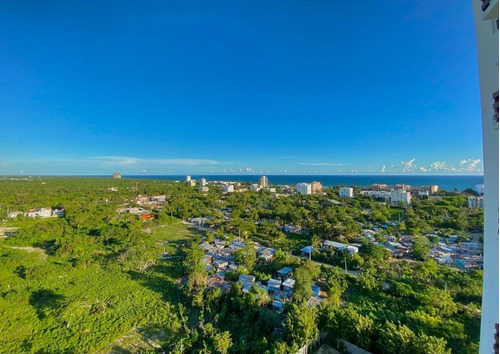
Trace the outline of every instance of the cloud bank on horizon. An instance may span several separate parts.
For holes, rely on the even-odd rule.
[[[468,158],[450,162],[442,161],[436,161],[420,164],[416,158],[392,164],[387,163],[379,167],[373,165],[361,166],[355,163],[341,162],[288,162],[283,168],[283,163],[277,165],[278,159],[251,164],[246,163],[213,159],[189,158],[157,158],[153,159],[127,156],[113,156],[109,155],[72,159],[9,159],[4,157],[0,159],[0,175],[39,174],[84,175],[94,175],[109,174],[114,171],[119,171],[125,174],[262,174],[419,174],[482,174],[482,167],[481,160]]]

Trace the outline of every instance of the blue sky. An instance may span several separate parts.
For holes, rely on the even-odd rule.
[[[475,38],[470,0],[423,1],[286,1],[110,1],[88,2],[52,1],[1,1],[0,6],[0,174],[108,174],[117,170],[125,174],[312,173],[324,174],[361,173],[413,174],[482,173],[482,152],[479,93]]]

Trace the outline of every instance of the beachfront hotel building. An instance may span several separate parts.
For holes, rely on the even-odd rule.
[[[268,187],[269,185],[268,181],[268,177],[266,176],[261,176],[259,182],[260,186],[263,187]]]
[[[351,187],[340,187],[339,190],[339,196],[343,198],[353,198],[354,194],[353,192],[353,188]]]
[[[322,186],[321,182],[315,181],[311,183],[311,187],[312,193],[318,193],[322,192]]]
[[[468,207],[471,208],[479,208],[483,209],[484,207],[484,197],[480,196],[480,197],[473,196],[469,196],[468,199]]]
[[[390,192],[390,200],[392,204],[397,204],[401,202],[406,204],[410,204],[411,202],[411,197],[412,199],[411,193],[403,189],[395,189]]]
[[[296,185],[297,193],[307,195],[312,194],[312,185],[307,183],[299,183]]]
[[[484,188],[484,221],[483,286],[482,309],[480,341],[480,353],[498,353],[499,294],[499,156],[499,132],[498,128],[499,118],[499,18],[499,0],[472,0],[476,33],[480,91],[483,140]]]

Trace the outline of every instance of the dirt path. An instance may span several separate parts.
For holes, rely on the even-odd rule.
[[[37,253],[42,256],[43,259],[47,258],[47,255],[43,249],[34,247],[30,247],[12,246],[6,245],[4,246],[13,249],[15,249],[25,251],[29,253]]]
[[[0,239],[9,237],[13,233],[19,229],[16,227],[0,227]]]

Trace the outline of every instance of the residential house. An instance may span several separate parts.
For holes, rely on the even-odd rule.
[[[271,248],[263,247],[262,247],[257,250],[257,255],[261,258],[267,261],[268,261],[273,258],[276,252],[276,250]]]
[[[302,248],[300,251],[303,256],[308,256],[312,254],[316,249],[314,247],[310,246],[305,246],[307,247]]]
[[[281,287],[282,281],[277,279],[269,279],[268,282],[267,288],[269,293],[272,295],[279,295],[281,291]]]
[[[280,301],[276,300],[274,300],[272,305],[274,309],[278,311],[279,313],[283,313],[284,307],[284,303]]]
[[[242,284],[243,286],[242,291],[244,292],[248,292],[255,281],[255,277],[251,275],[241,274],[239,277],[238,283]]]
[[[290,267],[285,267],[277,271],[277,276],[283,280],[288,278],[293,275],[292,274],[293,269]]]
[[[154,202],[163,203],[166,201],[166,196],[164,195],[155,195],[150,197],[150,201]]]
[[[283,227],[283,231],[286,233],[301,233],[302,229],[301,226],[297,226],[285,224]]]
[[[52,210],[52,216],[59,217],[64,217],[65,215],[65,210],[63,208],[59,209],[58,210],[57,208]]]
[[[316,295],[314,295],[310,297],[306,304],[308,308],[314,308],[318,306],[322,303],[323,299],[320,297]]]
[[[295,285],[295,280],[288,278],[282,283],[283,289],[286,293],[287,292],[291,293],[293,291],[294,283]]]
[[[26,214],[26,216],[30,218],[34,218],[38,217],[43,218],[47,218],[52,216],[52,211],[50,207],[44,207],[46,208],[42,208],[30,209]]]
[[[347,244],[337,242],[328,240],[324,240],[323,243],[323,250],[325,250],[329,248],[333,248],[335,251],[340,252],[344,250],[345,249],[351,254],[357,253],[359,252],[359,248],[358,247]]]

